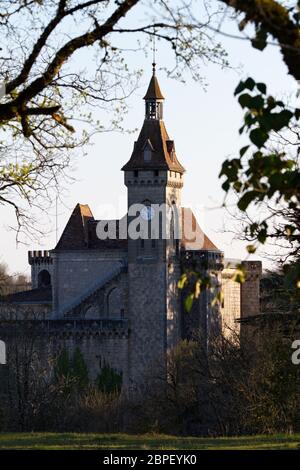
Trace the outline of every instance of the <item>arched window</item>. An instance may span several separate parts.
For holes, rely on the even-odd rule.
[[[108,317],[119,317],[121,316],[121,312],[123,308],[123,304],[122,300],[121,289],[117,287],[113,287],[108,293],[107,298],[107,313]]]
[[[6,363],[6,346],[4,341],[0,340],[0,365],[5,365]]]
[[[84,318],[87,319],[97,319],[101,318],[103,313],[102,314],[101,306],[100,306],[96,303],[89,305],[86,309],[84,313]]]
[[[43,270],[39,272],[38,277],[38,286],[39,288],[52,286],[51,285],[51,277],[50,273],[46,270]]]

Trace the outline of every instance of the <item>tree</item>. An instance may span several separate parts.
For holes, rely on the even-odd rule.
[[[83,389],[89,384],[88,369],[81,351],[77,346],[73,354],[72,361],[72,370],[74,379],[78,388]]]
[[[289,72],[296,80],[300,80],[300,5],[299,1],[295,1],[293,6],[282,5],[278,2],[274,0],[219,0],[223,3],[234,9],[239,16],[244,15],[239,25],[240,30],[244,30],[248,24],[254,25],[256,30],[256,35],[252,40],[252,46],[262,51],[267,45],[268,36],[272,36],[278,43],[285,63]]]
[[[40,208],[51,195],[51,190],[57,186],[70,160],[71,151],[86,145],[94,132],[121,128],[121,120],[124,113],[124,97],[128,96],[136,87],[140,71],[130,71],[125,61],[126,47],[121,46],[119,36],[133,35],[138,48],[143,48],[151,37],[166,41],[174,51],[175,65],[171,73],[181,75],[184,68],[188,66],[195,78],[199,78],[197,62],[205,59],[226,64],[225,53],[198,21],[191,25],[190,8],[182,1],[172,7],[164,0],[156,0],[145,4],[138,0],[46,0],[14,1],[5,0],[1,3],[0,30],[2,50],[0,61],[0,81],[4,83],[4,91],[0,106],[0,203],[13,207],[20,227],[26,222],[26,229],[30,229],[30,219],[22,201]],[[114,112],[110,124],[95,121],[95,108]],[[88,70],[80,69],[78,58],[84,49],[91,61]],[[133,11],[138,15],[146,13],[150,20],[143,24],[128,15]],[[205,20],[210,21],[210,13]],[[138,46],[140,39],[144,43]]]
[[[20,290],[24,290],[24,289],[31,285],[28,279],[24,274],[18,273],[11,275],[8,270],[8,266],[4,263],[0,263],[0,296],[12,293]]]
[[[244,220],[243,238],[252,243],[247,246],[249,253],[254,253],[259,245],[271,240],[280,248],[280,261],[283,265],[287,261],[292,262],[297,285],[300,279],[300,219],[299,215],[300,189],[299,158],[299,128],[300,110],[269,95],[265,83],[256,83],[250,76],[247,80],[240,82],[235,91],[241,106],[245,111],[244,123],[239,132],[249,134],[249,144],[241,149],[239,156],[224,161],[219,177],[226,177],[222,187],[228,193],[233,191],[236,195],[238,208],[245,215]],[[238,19],[243,16],[239,24],[240,30],[244,30],[248,24],[255,25],[256,35],[251,41],[253,47],[262,50],[267,46],[269,36],[273,37],[279,46],[288,71],[296,80],[300,80],[300,5],[298,1],[289,7],[272,0],[252,0],[245,2],[238,0],[220,0],[236,10]]]
[[[300,383],[300,370],[291,362],[291,350],[287,345],[293,330],[283,333],[282,324],[277,328],[266,326],[257,328],[254,335],[245,336],[242,343],[235,333],[229,338],[219,334],[211,337],[209,354],[200,336],[193,341],[184,341],[178,344],[176,348],[170,351],[168,357],[168,381],[160,388],[153,387],[153,381],[148,381],[148,387],[143,390],[143,397],[138,407],[138,413],[145,426],[144,430],[154,429],[161,432],[194,435],[240,435],[260,433],[298,432],[300,421],[300,408],[298,402]]]
[[[100,373],[98,375],[96,379],[96,385],[99,391],[108,394],[118,394],[121,392],[122,384],[123,380],[122,373],[113,368],[108,364],[104,361],[101,367]]]
[[[54,369],[55,376],[58,383],[62,379],[66,380],[67,388],[68,392],[76,389],[80,390],[86,388],[89,384],[88,370],[82,353],[79,347],[76,347],[71,357],[70,356],[68,350],[64,347],[60,352],[60,353],[56,359]]]
[[[253,217],[250,212],[244,231],[247,240],[264,244],[268,239],[287,242],[286,247],[290,256],[294,258],[299,258],[300,239],[299,232],[299,216],[300,182],[298,156],[299,152],[299,132],[298,121],[300,117],[300,110],[287,107],[282,101],[276,100],[268,94],[266,85],[262,83],[255,83],[253,79],[249,78],[239,84],[235,92],[242,108],[246,110],[244,118],[244,124],[240,130],[249,134],[250,143],[241,149],[239,157],[224,161],[220,175],[226,177],[222,187],[227,192],[232,189],[238,197],[238,209],[245,213],[256,205],[261,211],[256,210]],[[248,249],[250,253],[255,251],[255,245],[249,245]],[[282,249],[282,259],[286,260]]]

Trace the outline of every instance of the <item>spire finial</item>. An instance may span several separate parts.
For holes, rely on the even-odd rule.
[[[155,75],[156,69],[156,56],[155,39],[156,39],[155,34],[155,28],[153,31],[152,41],[153,40],[152,46],[153,58],[152,66],[153,76]]]

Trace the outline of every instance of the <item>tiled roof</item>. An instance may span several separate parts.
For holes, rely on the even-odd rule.
[[[102,240],[97,237],[97,225],[99,221],[94,219],[88,206],[83,206],[78,203],[72,214],[60,240],[55,250],[71,250],[94,249],[106,250],[107,249],[120,249],[126,251],[128,244],[128,239],[119,239],[119,220],[114,221],[117,222],[116,239],[106,239]],[[182,233],[183,237],[181,241],[182,248],[186,250],[199,250],[220,251],[201,229],[191,209],[187,208],[182,208]]]
[[[197,250],[216,251],[220,251],[214,244],[207,236],[203,231],[199,225],[194,214],[190,208],[182,208],[182,239],[181,244],[183,249],[188,250]]]
[[[58,243],[55,250],[71,250],[94,249],[127,249],[127,239],[118,239],[118,232],[119,222],[117,219],[117,239],[108,239],[102,240],[98,238],[96,230],[99,221],[95,220],[88,205],[77,204],[70,218]]]
[[[58,250],[64,249],[65,250],[79,249],[83,249],[88,247],[88,222],[94,220],[93,215],[88,205],[77,204],[69,220],[57,245],[55,249]]]
[[[119,239],[119,220],[113,221],[117,223],[116,232],[116,239],[108,239],[102,240],[98,238],[96,230],[97,224],[101,221],[95,220],[89,222],[89,243],[88,245],[90,249],[122,249],[127,250],[127,239]]]
[[[14,293],[1,298],[1,302],[8,303],[33,303],[31,302],[38,303],[52,303],[52,287],[39,288],[35,289],[21,292]]]
[[[182,173],[185,171],[183,167],[179,162],[176,155],[174,143],[169,137],[165,125],[163,121],[159,120],[148,120],[146,119],[141,130],[130,159],[122,168],[123,171],[139,169],[161,169],[175,171]],[[150,142],[153,149],[151,161],[144,161],[144,152],[145,146]]]
[[[154,99],[163,100],[164,98],[160,89],[160,87],[157,79],[155,75],[153,74],[149,84],[148,89],[145,96],[144,95],[144,100],[149,100]]]

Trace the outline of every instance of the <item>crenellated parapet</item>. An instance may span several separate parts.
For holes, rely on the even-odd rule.
[[[31,337],[50,337],[58,339],[74,339],[79,340],[99,337],[108,338],[128,338],[129,334],[128,319],[80,319],[76,320],[62,319],[56,320],[4,320],[0,321],[0,330],[3,338],[7,338],[27,335]]]
[[[247,281],[260,279],[262,274],[262,262],[260,261],[243,261],[242,263],[242,267],[244,268]]]
[[[199,250],[186,250],[181,252],[181,265],[183,271],[192,271],[215,270],[220,271],[223,269],[224,257],[223,253],[221,251]]]
[[[31,266],[34,265],[52,265],[53,263],[53,259],[50,254],[50,251],[46,250],[41,250],[37,251],[29,251],[28,254],[28,261]]]
[[[50,251],[46,250],[38,250],[33,251],[28,251],[28,261],[31,267],[31,281],[33,289],[49,286],[52,284],[53,271],[54,263],[53,258]]]

